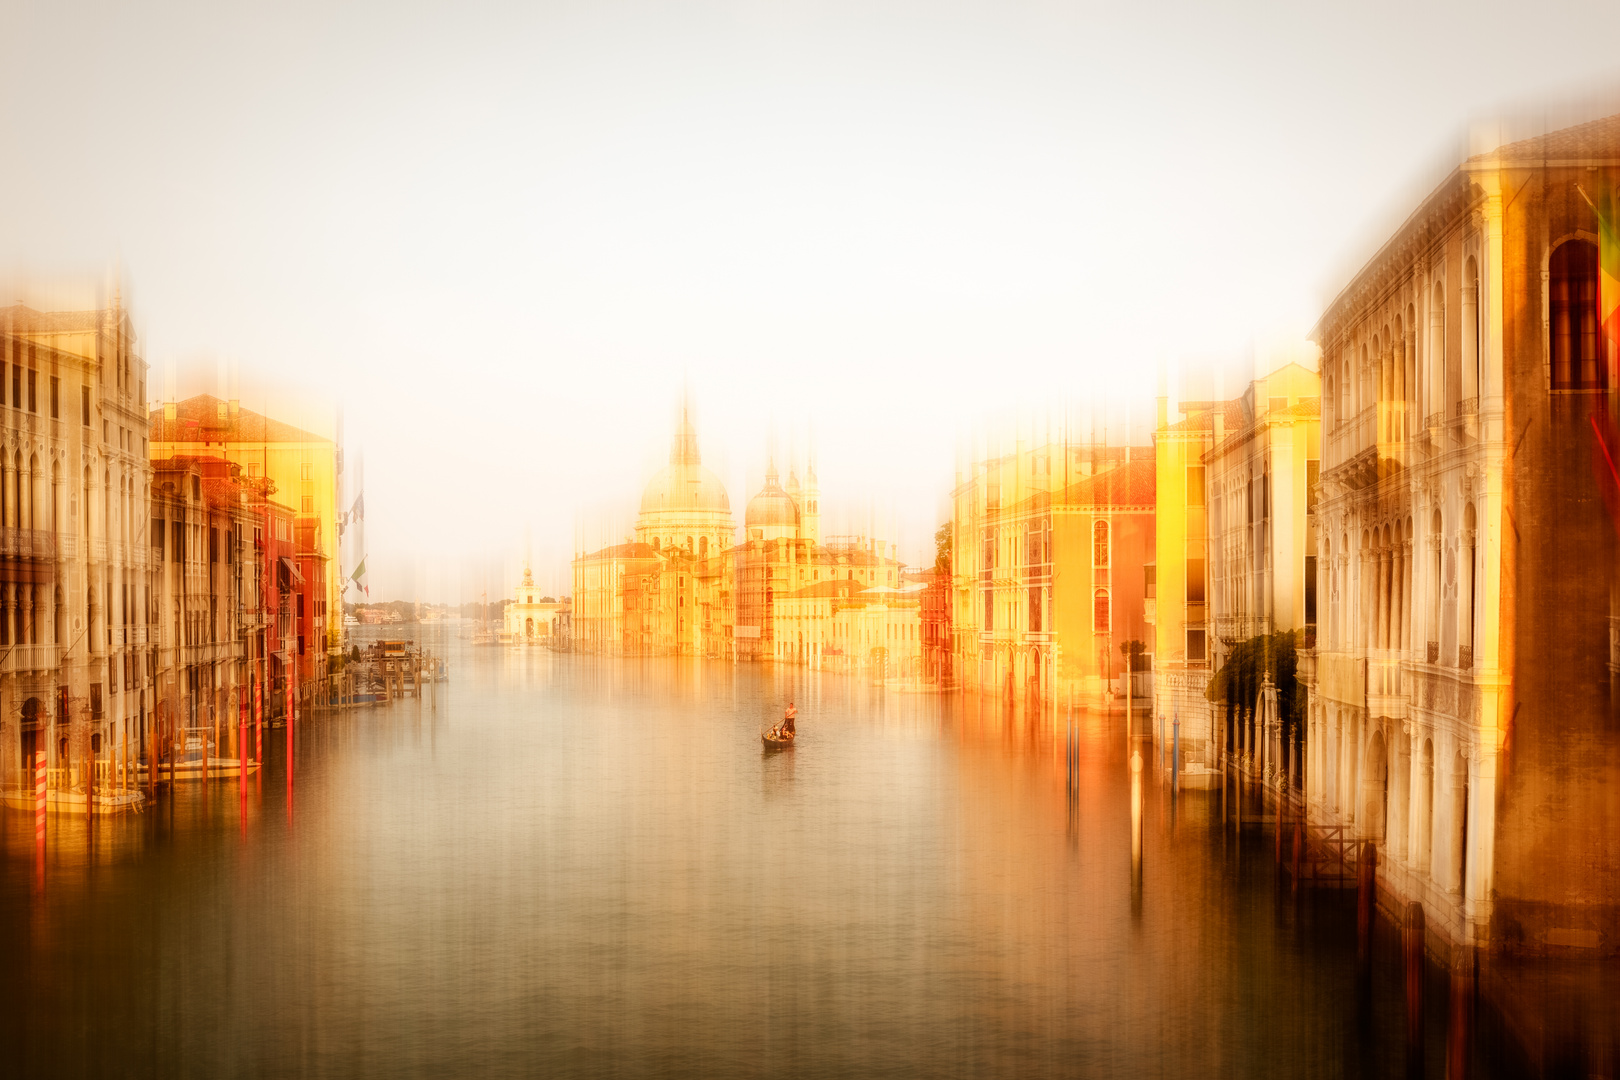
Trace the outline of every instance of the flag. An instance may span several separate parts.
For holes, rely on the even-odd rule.
[[[361,580],[364,576],[366,572],[364,556],[351,575],[351,579],[364,586],[364,582]]]
[[[1595,207],[1599,228],[1599,308],[1602,332],[1606,347],[1606,359],[1612,363],[1620,359],[1620,231],[1612,189],[1606,184],[1599,193],[1598,201]]]
[[[351,511],[351,519],[356,522],[364,521],[363,494],[363,490],[357,497]]]

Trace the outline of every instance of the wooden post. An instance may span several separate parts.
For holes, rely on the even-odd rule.
[[[1467,1080],[1470,1071],[1474,1014],[1476,971],[1477,960],[1472,946],[1464,945],[1455,952],[1451,966],[1450,1013],[1447,1037],[1447,1080]]]
[[[1274,837],[1275,843],[1274,862],[1276,866],[1280,868],[1284,862],[1282,857],[1284,825],[1287,806],[1286,792],[1279,793],[1275,820]]]
[[[94,808],[96,789],[96,774],[97,752],[95,748],[96,734],[92,732],[89,741],[89,752],[87,778],[86,782],[87,828],[94,826]]]
[[[1408,1076],[1421,1069],[1423,1057],[1424,1027],[1424,961],[1426,926],[1425,913],[1421,904],[1415,901],[1407,904],[1402,936],[1407,1015],[1407,1049]]]
[[[1305,807],[1302,805],[1295,817],[1292,857],[1292,887],[1296,894],[1300,886],[1302,855],[1304,844],[1304,821]]]
[[[1363,841],[1358,862],[1358,902],[1357,915],[1359,958],[1364,966],[1370,961],[1375,911],[1377,848],[1372,840]]]

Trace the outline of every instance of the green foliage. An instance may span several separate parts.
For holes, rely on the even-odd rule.
[[[1268,671],[1277,690],[1280,717],[1285,731],[1293,731],[1303,723],[1306,710],[1306,689],[1297,677],[1299,634],[1297,630],[1257,636],[1234,646],[1225,663],[1210,681],[1206,693],[1207,700],[1245,709],[1256,708],[1265,675]]]
[[[935,570],[942,576],[947,577],[951,574],[952,560],[952,523],[947,522],[938,527],[935,534],[936,550],[936,557]]]
[[[1142,641],[1137,639],[1132,639],[1121,643],[1119,647],[1123,657],[1128,658],[1130,669],[1134,671],[1143,671],[1147,669],[1148,665],[1144,658],[1147,652],[1146,647]]]

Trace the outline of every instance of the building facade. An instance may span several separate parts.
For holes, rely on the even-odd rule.
[[[1222,670],[1235,649],[1249,642],[1262,652],[1270,635],[1295,632],[1295,648],[1315,645],[1317,568],[1315,494],[1321,455],[1319,375],[1294,362],[1252,382],[1236,403],[1234,428],[1219,424],[1203,457],[1209,552],[1209,647],[1213,671]],[[1256,700],[1230,704],[1206,702],[1191,730],[1213,734],[1213,747],[1240,755],[1240,765],[1271,782],[1299,781],[1300,725],[1282,729],[1282,713],[1260,707]],[[1197,754],[1197,746],[1189,749],[1211,769],[1221,764],[1216,753]],[[1190,731],[1184,715],[1182,733]]]
[[[139,355],[129,315],[116,295],[105,309],[40,313],[19,304],[0,311],[0,634],[7,650],[0,662],[0,778],[10,799],[21,796],[36,752],[46,754],[52,808],[83,811],[93,789],[100,812],[140,802],[137,763],[150,743],[154,658],[151,641],[150,574],[145,537],[150,475],[145,458],[145,363]]]
[[[1060,698],[1095,705],[1110,703],[1123,688],[1119,681],[1125,670],[1121,646],[1147,636],[1144,602],[1155,531],[1154,467],[1148,448],[1083,445],[1046,444],[979,461],[953,491],[952,580],[954,595],[950,619],[955,644],[953,667],[963,688],[1029,702]]]
[[[339,531],[338,452],[334,440],[240,407],[240,402],[204,394],[162,405],[150,413],[151,457],[216,456],[241,467],[246,477],[270,479],[278,500],[302,518],[314,518],[326,558],[335,554]],[[320,612],[341,611],[343,584],[338,573],[327,574]],[[318,647],[323,651],[339,648],[341,620],[325,619],[326,641]],[[315,647],[307,639],[306,648]]]
[[[1450,944],[1592,955],[1620,950],[1620,824],[1610,790],[1620,748],[1613,736],[1620,649],[1615,607],[1616,507],[1614,418],[1615,358],[1599,331],[1597,198],[1620,181],[1620,116],[1471,157],[1438,186],[1328,308],[1314,334],[1323,351],[1323,458],[1318,510],[1318,597],[1326,609],[1317,633],[1305,786],[1313,819],[1348,826],[1380,847],[1377,881],[1386,900],[1423,904],[1431,934]]]

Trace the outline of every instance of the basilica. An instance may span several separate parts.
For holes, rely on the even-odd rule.
[[[578,555],[573,563],[574,644],[581,650],[614,655],[678,655],[802,664],[809,667],[866,672],[894,678],[916,673],[919,654],[920,592],[906,581],[894,547],[862,536],[822,537],[819,488],[813,462],[806,463],[803,481],[791,466],[785,487],[773,459],[768,459],[764,484],[746,505],[740,541],[723,481],[703,465],[689,409],[683,404],[666,464],[645,487],[633,534],[625,543]]]

